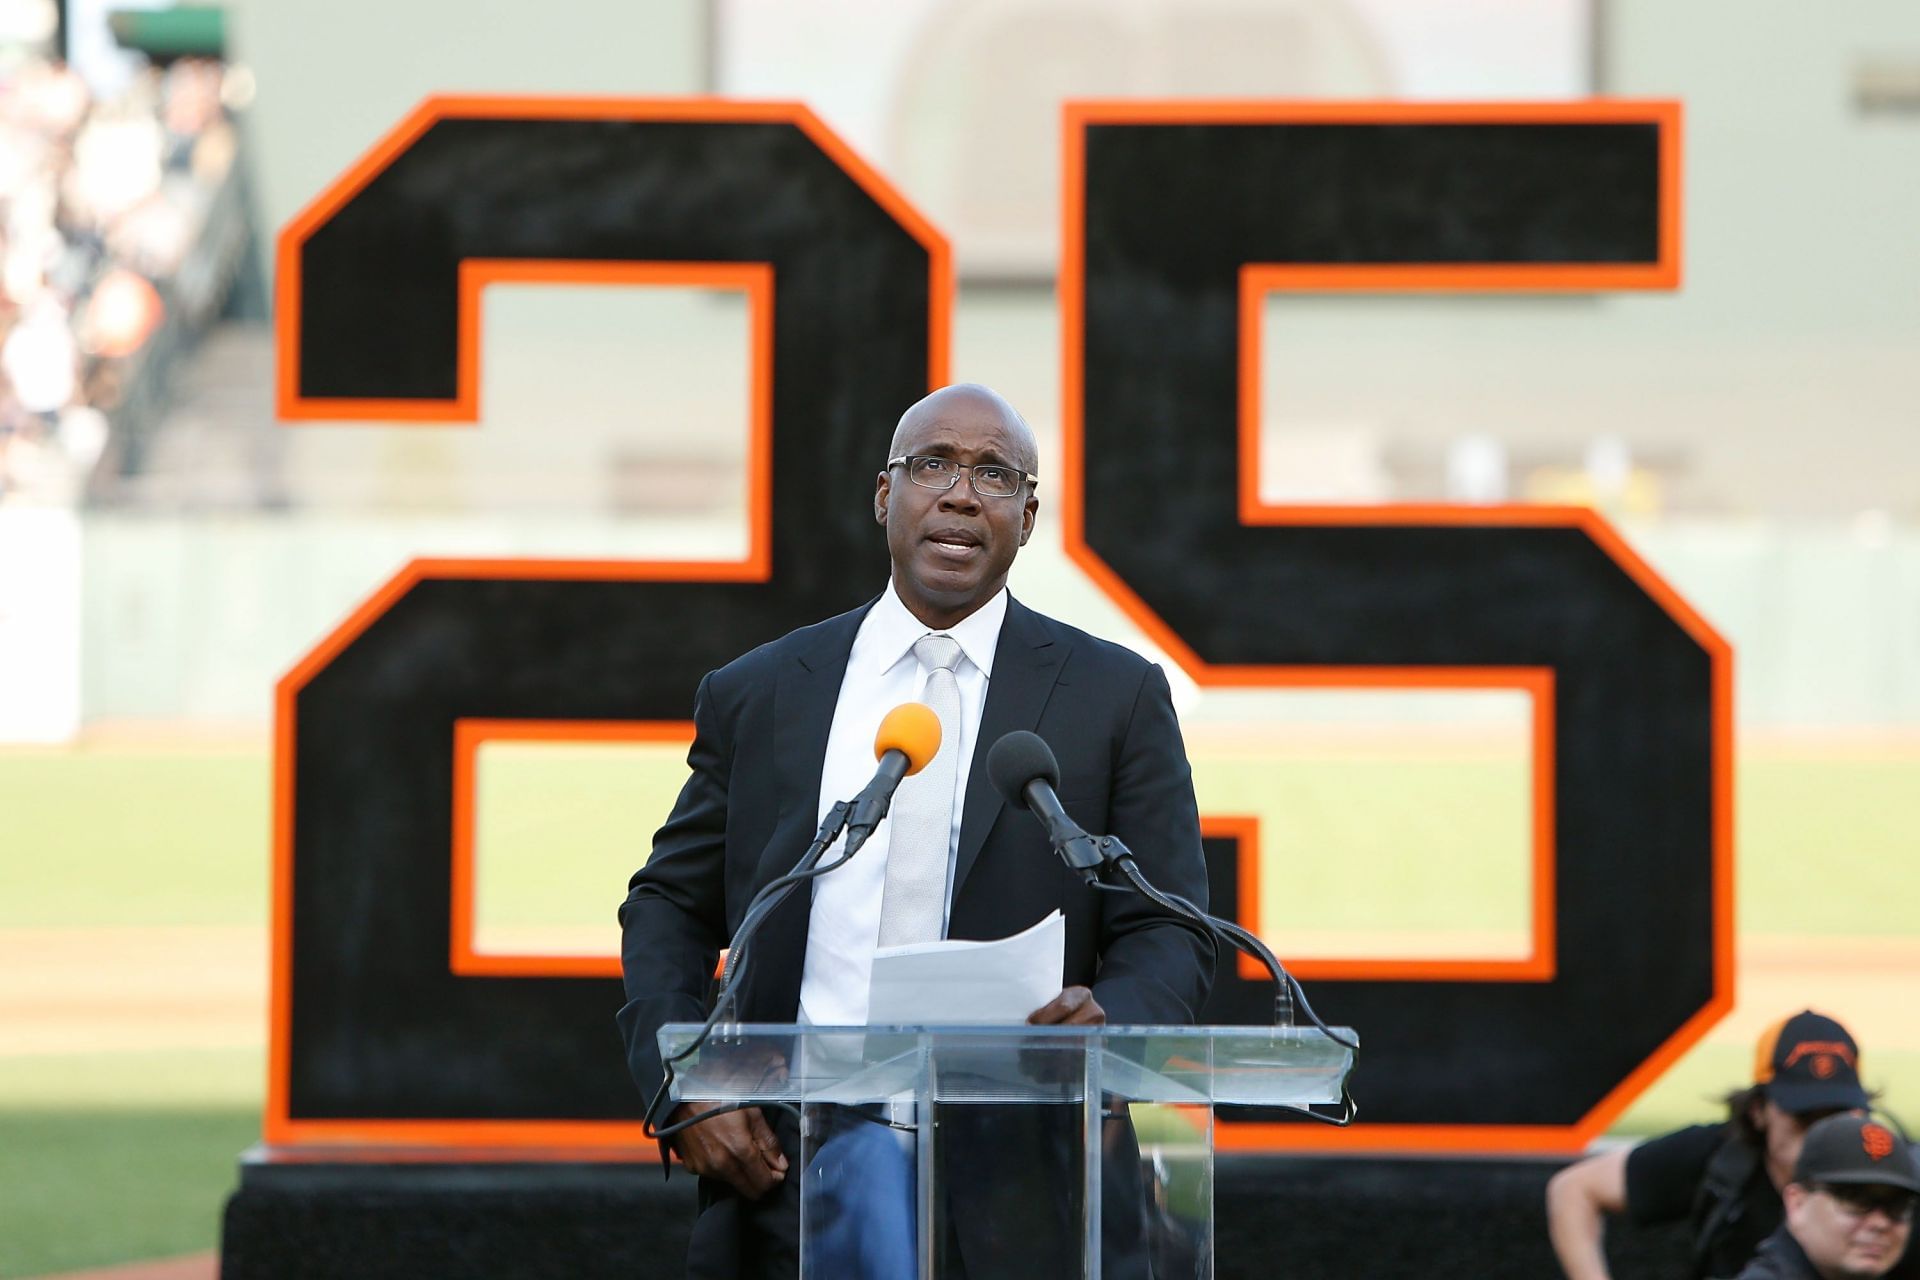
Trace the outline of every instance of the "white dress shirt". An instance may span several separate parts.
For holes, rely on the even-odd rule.
[[[816,820],[823,820],[835,801],[851,799],[870,781],[877,766],[873,741],[884,716],[899,704],[922,699],[926,678],[911,649],[926,634],[949,634],[964,654],[955,669],[960,705],[957,742],[943,741],[939,751],[959,751],[948,853],[947,913],[951,909],[952,876],[971,761],[1008,598],[1005,589],[954,627],[935,633],[906,609],[890,584],[862,622],[852,644],[831,727],[822,772]],[[871,971],[878,938],[891,823],[884,820],[848,864],[815,881],[800,994],[800,1020],[817,1025],[863,1025],[867,1020]],[[841,841],[835,841],[823,861],[838,857]]]

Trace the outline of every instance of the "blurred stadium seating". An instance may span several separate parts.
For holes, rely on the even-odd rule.
[[[8,70],[0,94],[0,205],[6,212],[0,310],[0,502],[71,503],[93,484],[98,498],[111,500],[117,476],[140,474],[143,449],[170,407],[169,387],[177,367],[224,306],[251,240],[237,160],[237,134],[223,101],[231,93],[227,70],[215,61],[184,59],[138,77],[111,100],[97,100],[79,73],[61,64],[31,59]]]

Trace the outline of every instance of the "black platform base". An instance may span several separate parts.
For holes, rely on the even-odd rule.
[[[693,1179],[679,1171],[666,1182],[657,1166],[604,1164],[276,1163],[248,1159],[224,1214],[222,1280],[409,1280],[471,1277],[504,1280],[650,1280],[681,1275],[693,1203]],[[1560,1165],[1554,1161],[1221,1157],[1216,1168],[1217,1268],[1219,1280],[1350,1280],[1397,1277],[1537,1280],[1559,1274],[1545,1235],[1544,1183]],[[1652,1233],[1615,1221],[1607,1239],[1616,1274],[1656,1279],[1685,1276],[1686,1235],[1681,1228]]]

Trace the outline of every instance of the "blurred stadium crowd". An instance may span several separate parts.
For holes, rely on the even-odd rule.
[[[188,59],[146,69],[110,100],[96,97],[76,71],[56,61],[31,59],[0,70],[0,502],[74,503],[84,497],[97,471],[133,450],[160,402],[174,352],[188,344],[223,300],[247,241],[238,187],[237,140],[228,105],[246,93],[245,81],[216,60]]]

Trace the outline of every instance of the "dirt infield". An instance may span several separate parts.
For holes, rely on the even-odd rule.
[[[209,1252],[173,1258],[42,1276],[33,1280],[217,1280],[219,1267],[217,1255]]]
[[[246,927],[182,927],[176,928],[0,929],[0,1056],[256,1047],[265,1040],[268,949],[266,929]]]
[[[1806,1007],[1818,1008],[1840,1018],[1869,1051],[1920,1052],[1920,1020],[1913,1016],[1913,994],[1920,976],[1920,938],[1857,937],[1853,938],[1761,936],[1741,940],[1738,949],[1738,998],[1736,1008],[1709,1036],[1709,1042],[1751,1045],[1765,1027],[1782,1016]]]
[[[182,927],[178,928],[0,929],[0,1056],[131,1052],[161,1049],[257,1048],[265,1042],[268,940],[265,929],[245,927]],[[1767,1023],[1802,1007],[1815,1006],[1839,1016],[1873,1049],[1920,1052],[1920,1021],[1911,1016],[1911,996],[1920,978],[1920,938],[1762,936],[1747,937],[1739,944],[1738,1007],[1710,1034],[1708,1043],[1748,1046]]]

